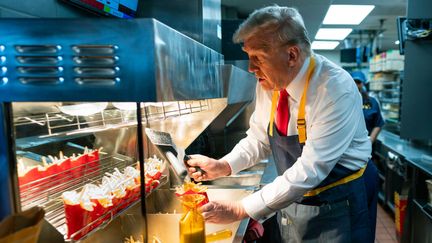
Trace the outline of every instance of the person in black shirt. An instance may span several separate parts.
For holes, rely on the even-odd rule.
[[[363,111],[365,119],[366,125],[371,142],[374,143],[376,139],[384,124],[384,120],[381,114],[380,106],[377,100],[373,97],[369,96],[365,88],[366,78],[363,72],[359,71],[355,71],[351,73],[351,74],[362,96],[363,102]]]

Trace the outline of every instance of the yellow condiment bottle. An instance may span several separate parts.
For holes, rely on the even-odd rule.
[[[205,223],[204,218],[198,210],[198,204],[205,198],[203,195],[195,194],[189,195],[184,195],[180,197],[180,199],[186,211],[182,216],[179,222],[180,238],[180,243],[206,243],[205,228]]]

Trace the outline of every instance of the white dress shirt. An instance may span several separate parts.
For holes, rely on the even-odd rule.
[[[310,81],[305,108],[306,113],[305,117],[307,125],[307,139],[301,155],[293,165],[271,183],[265,186],[260,190],[242,200],[242,204],[249,216],[258,220],[270,215],[275,211],[286,207],[323,181],[337,163],[353,171],[357,170],[365,166],[371,154],[371,145],[366,128],[362,108],[362,99],[355,83],[348,73],[322,56],[315,54],[316,66]],[[257,83],[256,94],[256,105],[255,110],[250,119],[250,127],[247,133],[247,137],[241,140],[230,153],[223,157],[229,163],[233,174],[251,166],[270,155],[271,151],[267,133],[271,108],[272,91],[265,91]],[[305,82],[305,75],[310,61],[308,57],[295,79],[286,88],[289,95],[290,118],[287,132],[288,136],[298,134],[296,126],[299,105]]]

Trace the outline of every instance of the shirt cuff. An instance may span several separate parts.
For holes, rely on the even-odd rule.
[[[223,160],[227,161],[231,169],[231,175],[237,174],[239,172],[244,169],[244,164],[243,166],[242,160],[245,160],[241,156],[232,152],[228,154],[221,158],[221,160]]]
[[[247,214],[252,218],[258,221],[264,220],[272,216],[275,210],[271,209],[272,208],[267,207],[261,195],[261,191],[258,191],[242,199],[241,203],[243,206]]]

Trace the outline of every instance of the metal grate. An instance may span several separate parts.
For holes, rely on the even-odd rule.
[[[35,131],[37,130],[41,132],[36,136],[45,137],[81,133],[94,132],[116,128],[136,125],[136,103],[112,103],[116,106],[122,105],[121,110],[114,107],[108,108],[100,112],[87,116],[75,116],[69,115],[59,112],[51,112],[43,114],[30,116],[20,116],[14,117],[14,125],[17,131],[26,130],[26,126],[36,126],[41,129],[31,129]],[[197,101],[185,101],[171,102],[149,103],[143,103],[143,121],[146,122],[161,120],[177,116],[185,115],[210,109],[209,106],[209,100],[199,100]]]
[[[63,192],[73,190],[78,191],[82,189],[85,184],[91,183],[98,184],[106,172],[112,173],[116,167],[122,172],[126,166],[134,166],[136,162],[131,158],[117,154],[115,155],[102,157],[100,160],[87,163],[48,177],[19,186],[22,211],[37,205],[42,207],[46,210],[45,219],[58,230],[61,234],[65,235],[66,240],[67,229],[63,202],[61,196]],[[139,200],[134,202],[130,201],[122,203],[92,222],[71,236],[72,239],[79,235],[83,235],[87,236],[108,224],[115,216],[121,214],[122,211],[139,202]],[[159,187],[167,182],[167,176],[161,176]]]
[[[51,202],[53,198],[59,198],[64,191],[75,190],[82,188],[85,184],[92,183],[101,179],[106,172],[112,172],[115,167],[121,170],[128,166],[134,165],[135,162],[130,158],[120,155],[113,156],[110,156],[78,166],[44,178],[19,186],[20,191],[21,204],[23,211],[36,205],[39,205],[44,207]]]

